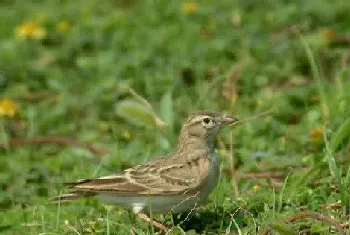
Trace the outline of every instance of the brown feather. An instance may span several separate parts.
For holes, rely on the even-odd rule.
[[[201,190],[202,185],[206,178],[209,170],[211,159],[211,155],[214,154],[213,139],[216,135],[221,125],[220,120],[221,116],[218,113],[210,111],[199,111],[189,116],[185,121],[180,134],[178,146],[174,152],[166,156],[152,160],[148,162],[107,177],[103,177],[95,179],[84,179],[77,182],[69,183],[70,193],[56,197],[56,199],[75,199],[80,197],[93,196],[101,192],[107,192],[122,196],[149,195],[166,195],[189,194],[194,194]],[[216,120],[218,124],[214,130],[203,126],[201,119],[208,116]]]

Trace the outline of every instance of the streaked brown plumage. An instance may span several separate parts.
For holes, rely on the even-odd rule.
[[[206,199],[215,186],[217,182],[219,174],[219,162],[214,149],[214,141],[217,134],[223,125],[231,124],[237,121],[235,118],[228,116],[223,116],[215,112],[209,111],[200,111],[189,116],[185,121],[180,134],[178,146],[175,151],[163,157],[154,159],[145,163],[115,174],[94,179],[85,179],[69,184],[70,193],[56,197],[55,200],[63,200],[76,199],[82,197],[95,197],[108,202],[116,203],[128,208],[132,208],[135,213],[143,211],[149,211],[150,206],[153,212],[158,212],[165,213],[171,210],[176,213],[186,211],[191,209]]]

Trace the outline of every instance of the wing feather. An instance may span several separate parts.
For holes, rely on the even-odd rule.
[[[94,179],[87,179],[72,183],[69,184],[70,189],[75,193],[80,192],[108,192],[126,196],[129,195],[170,195],[179,194],[196,193],[200,188],[207,175],[210,161],[205,157],[196,157],[182,163],[166,164],[162,164],[162,161],[157,160],[128,169],[118,174]]]

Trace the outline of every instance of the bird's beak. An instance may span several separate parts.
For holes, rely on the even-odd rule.
[[[239,120],[238,119],[232,116],[228,115],[224,115],[222,119],[222,123],[225,125],[230,125],[235,123]]]

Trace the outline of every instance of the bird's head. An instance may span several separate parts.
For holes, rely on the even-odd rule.
[[[194,113],[187,117],[183,125],[180,136],[180,142],[187,141],[189,139],[193,140],[194,139],[203,140],[207,143],[213,143],[217,134],[223,126],[229,125],[234,123],[238,121],[236,118],[228,115],[222,115],[216,112],[210,111],[200,111],[195,113]]]

